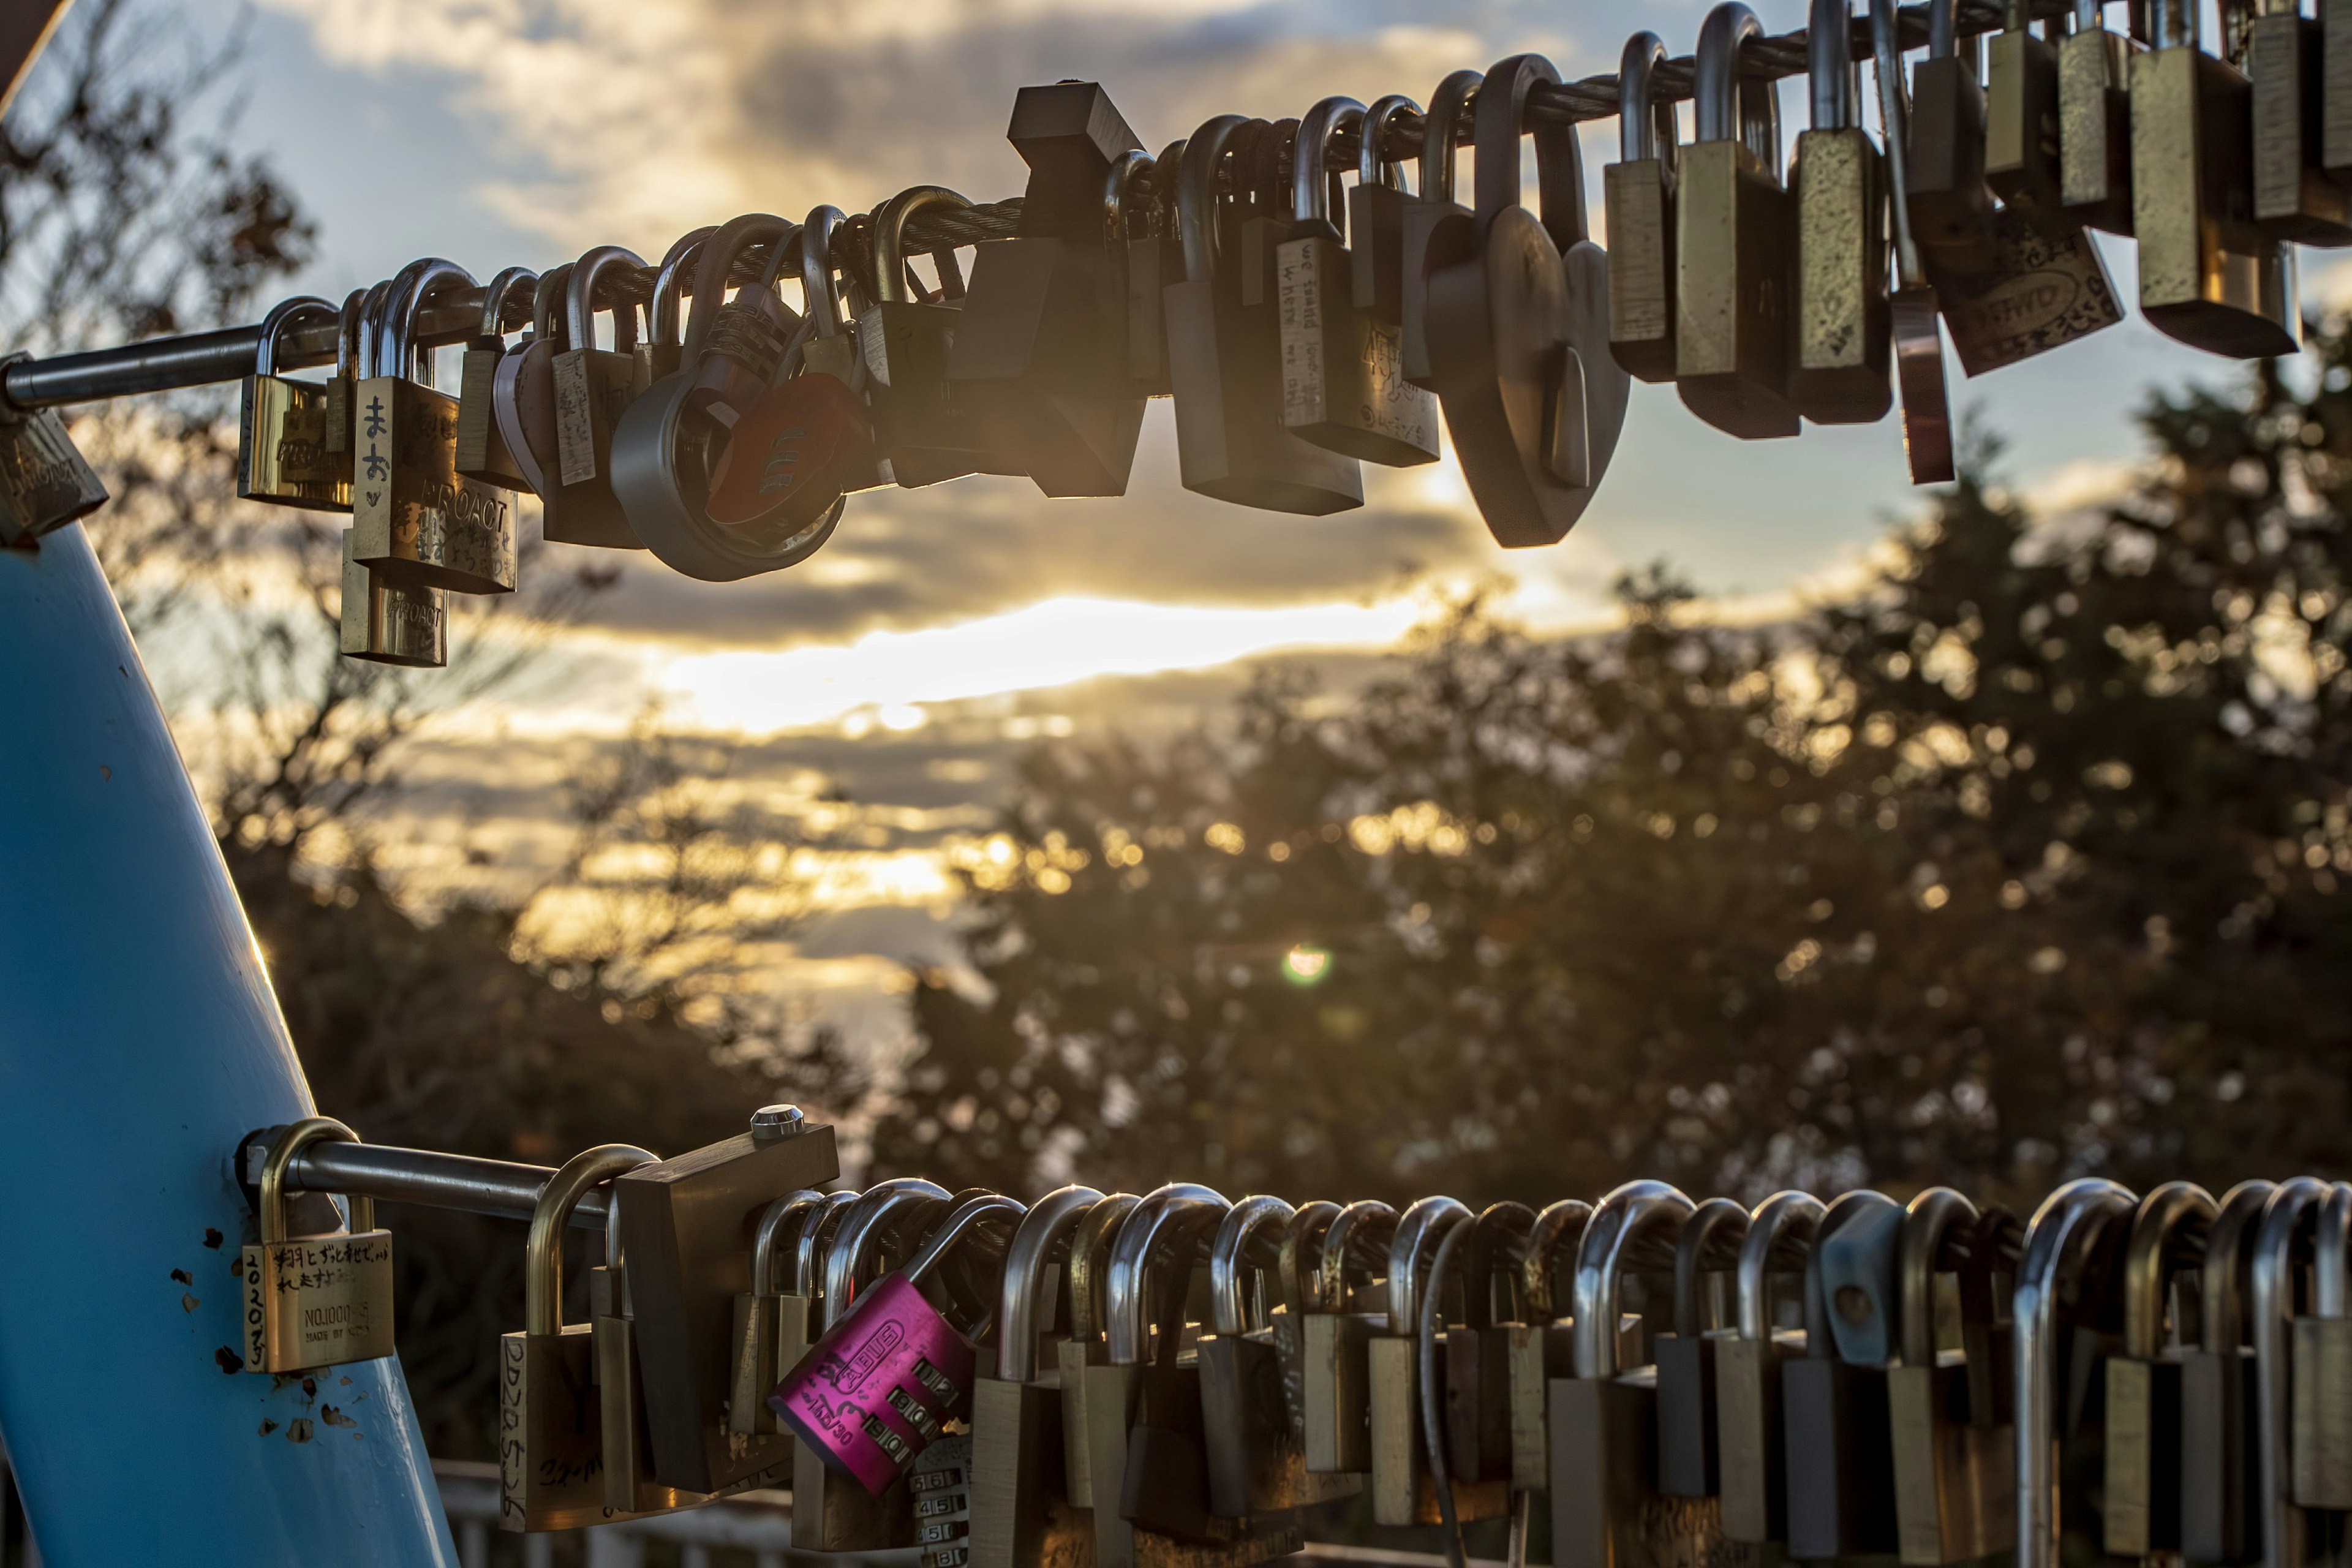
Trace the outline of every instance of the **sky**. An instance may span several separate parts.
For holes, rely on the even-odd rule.
[[[1489,583],[1515,616],[1561,631],[1601,624],[1618,572],[1664,556],[1727,606],[1762,615],[1854,579],[1868,549],[1913,508],[1895,421],[1745,444],[1699,423],[1668,388],[1636,384],[1623,437],[1598,500],[1561,545],[1507,552],[1488,540],[1454,464],[1367,472],[1364,509],[1311,520],[1221,505],[1179,487],[1169,405],[1153,405],[1128,497],[1046,502],[1023,479],[974,478],[921,490],[860,493],[828,548],[798,570],[726,585],[688,582],[642,556],[527,685],[452,727],[418,765],[395,841],[420,885],[466,864],[468,843],[542,846],[547,784],[656,700],[673,722],[738,741],[737,784],[801,802],[856,843],[826,892],[827,913],[775,957],[775,984],[877,1041],[890,1036],[905,962],[949,955],[955,858],[986,835],[1021,746],[1213,711],[1260,658],[1307,653],[1344,669],[1397,641],[1444,589]],[[859,212],[915,182],[944,183],[980,201],[1018,194],[1024,169],[1002,135],[1017,88],[1071,77],[1100,81],[1150,149],[1217,112],[1295,116],[1325,93],[1426,95],[1445,72],[1533,48],[1571,79],[1613,68],[1625,32],[1647,27],[1685,53],[1706,8],[1700,1],[1423,4],[1232,0],[912,0],[854,6],[740,0],[195,0],[186,13],[200,27],[248,27],[241,142],[267,154],[320,221],[320,257],[299,286],[336,299],[425,254],[453,258],[481,277],[509,262],[543,268],[608,241],[656,258],[679,231],[752,209],[797,216],[821,201]],[[2133,318],[2087,341],[1972,382],[1949,366],[1955,403],[2008,441],[2004,477],[2035,504],[2059,510],[2116,493],[2143,449],[2130,416],[2152,388],[2232,379],[2236,366],[2173,342]],[[1613,121],[1583,132],[1594,230]],[[2101,239],[2118,298],[2135,297],[2130,245]],[[1796,0],[1756,5],[1769,31],[1801,26]],[[2306,300],[2336,291],[2323,256],[2310,254]],[[1783,84],[1784,135],[1803,127],[1804,92]]]

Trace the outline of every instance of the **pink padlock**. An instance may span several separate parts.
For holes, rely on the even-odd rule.
[[[917,1286],[949,1252],[985,1221],[1017,1220],[1026,1209],[1014,1199],[992,1194],[969,1199],[951,1213],[906,1266],[860,1292],[769,1396],[768,1404],[814,1453],[878,1496],[899,1479],[971,1393],[975,1365],[973,1343],[925,1298]],[[991,1300],[997,1292],[992,1283],[982,1295]]]

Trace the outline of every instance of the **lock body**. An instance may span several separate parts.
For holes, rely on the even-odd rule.
[[[394,1352],[392,1237],[389,1230],[374,1229],[357,1234],[309,1237],[245,1247],[240,1275],[245,1299],[245,1371],[288,1374],[386,1356]]]
[[[440,668],[446,664],[446,590],[386,580],[372,568],[352,558],[353,536],[347,529],[343,539],[338,647],[342,655],[403,667]]]
[[[352,467],[350,452],[333,453],[326,449],[327,394],[324,386],[276,376],[247,375],[243,385],[236,492],[239,498],[324,511],[350,511]]]
[[[377,376],[356,384],[352,529],[354,559],[391,580],[416,586],[478,594],[512,592],[517,583],[512,495],[458,473],[456,468],[457,399],[399,376]]]
[[[1800,417],[1788,400],[1790,205],[1788,194],[1746,144],[1728,140],[1696,142],[1684,148],[1676,208],[1676,384],[1683,401],[1699,418],[1743,439],[1768,438],[1798,435]]]
[[[1619,365],[1633,377],[1651,383],[1670,382],[1675,377],[1675,237],[1674,171],[1664,159],[1655,157],[1609,164],[1603,174],[1609,256],[1610,351]]]
[[[1857,130],[1807,131],[1796,139],[1794,360],[1788,373],[1788,400],[1801,416],[1818,424],[1873,423],[1885,416],[1892,403],[1885,192],[1882,156],[1866,132]]]
[[[919,1451],[940,1435],[941,1420],[961,1405],[975,1372],[972,1348],[902,1275],[892,1274],[864,1291],[770,1396],[776,1413],[821,1459],[878,1495],[899,1482]]]
[[[2061,202],[2068,216],[2087,226],[2123,236],[2132,233],[2130,108],[2128,84],[2134,45],[2130,37],[2095,27],[2069,36],[2058,45]]]

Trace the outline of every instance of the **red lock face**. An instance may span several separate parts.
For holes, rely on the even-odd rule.
[[[814,372],[794,377],[772,389],[737,422],[713,469],[706,511],[711,521],[723,526],[790,533],[816,521],[873,462],[870,416],[865,403],[835,375]]]

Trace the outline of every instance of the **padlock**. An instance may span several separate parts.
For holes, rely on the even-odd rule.
[[[826,1331],[845,1313],[863,1280],[878,1271],[886,1257],[899,1262],[910,1256],[912,1238],[950,1209],[950,1194],[935,1184],[915,1178],[897,1178],[874,1184],[845,1208],[821,1251],[822,1331]],[[825,1462],[812,1445],[797,1444],[793,1468],[793,1548],[830,1552],[881,1550],[914,1544],[911,1504],[904,1484],[892,1486],[877,1498],[852,1475]],[[813,1362],[814,1347],[793,1367]]]
[[[2296,1499],[2295,1412],[2299,1405],[2318,1415],[2320,1391],[2311,1375],[2318,1368],[2291,1366],[2298,1299],[2311,1305],[2315,1234],[2336,1189],[2319,1179],[2300,1175],[2281,1184],[2265,1206],[2253,1251],[2249,1307],[2258,1389],[2253,1425],[2254,1466],[2260,1479],[2261,1527],[2266,1568],[2294,1568],[2335,1560],[2341,1522],[2305,1509]],[[2320,1479],[2340,1490],[2345,1485],[2339,1467]],[[2336,1261],[2342,1258],[2340,1241],[2332,1250]],[[2339,1423],[2345,1413],[2341,1404],[2333,1414]]]
[[[2292,1498],[2296,1506],[2308,1510],[2352,1510],[2352,1184],[2338,1182],[2332,1187],[2317,1216],[2314,1254],[2315,1285],[2310,1311],[2294,1319],[2292,1332]]]
[[[1855,98],[1847,0],[1814,0],[1808,29],[1811,128],[1798,135],[1791,180],[1794,205],[1793,342],[1787,383],[1787,399],[1801,416],[1817,424],[1874,423],[1892,405],[1889,371],[1888,242],[1885,226],[1885,182],[1882,154],[1862,125]]]
[[[362,323],[372,300],[379,300],[389,285],[388,279],[370,288],[351,290],[340,309],[335,367],[326,382],[324,445],[329,453],[349,453],[352,433],[352,391],[357,381],[357,367],[362,350]]]
[[[2013,1295],[2017,1483],[2016,1550],[2017,1568],[2059,1568],[2061,1542],[2063,1455],[2057,1406],[2060,1380],[2075,1373],[2067,1363],[2074,1358],[2063,1334],[2073,1318],[2090,1310],[2094,1297],[2086,1279],[2100,1261],[2122,1250],[2138,1199],[2126,1188],[2101,1178],[2077,1178],[2053,1192],[2037,1209],[2028,1229]]]
[[[1091,1187],[1067,1185],[1036,1200],[1017,1227],[1006,1250],[992,1373],[986,1357],[972,1387],[969,1542],[974,1568],[1076,1568],[1092,1558],[1091,1518],[1066,1490],[1066,1434],[1056,1365],[1040,1376],[1041,1352],[1055,1290],[1049,1270],[1076,1243],[1075,1232],[1105,1196]]]
[[[1987,42],[1985,96],[1985,182],[2004,204],[2036,207],[2054,215],[2063,210],[2063,169],[2060,140],[2059,62],[2056,45],[2031,30],[2028,0],[2006,0],[2004,28]]]
[[[495,405],[497,371],[509,351],[504,336],[515,313],[516,295],[521,294],[521,325],[529,326],[539,274],[520,266],[501,269],[485,289],[482,314],[476,335],[466,345],[462,361],[454,467],[459,474],[510,491],[529,488],[500,435]]]
[[[683,354],[679,297],[699,257],[701,245],[717,231],[717,226],[704,225],[688,232],[669,246],[656,272],[652,295],[646,309],[646,332],[635,350],[634,395],[640,395],[678,370]]]
[[[1957,279],[1985,275],[1995,267],[1992,229],[1994,195],[1986,179],[1985,101],[1977,73],[1973,38],[1963,55],[1956,26],[1956,0],[1929,0],[1929,55],[1916,67],[1911,79],[1911,103],[1906,147],[1906,208],[1914,238],[1927,270],[1940,293]]]
[[[1626,1568],[1634,1564],[1709,1561],[1727,1551],[1718,1499],[1668,1498],[1658,1490],[1655,1369],[1626,1366],[1619,1324],[1622,1285],[1629,1275],[1672,1276],[1677,1235],[1696,1207],[1688,1197],[1664,1182],[1638,1181],[1622,1184],[1602,1199],[1585,1227],[1576,1259],[1574,1312],[1575,1373],[1550,1383],[1551,1473],[1549,1489],[1554,1561],[1561,1568]]]
[[[1026,1212],[1023,1205],[998,1193],[961,1202],[903,1268],[881,1278],[836,1316],[829,1300],[827,1331],[767,1397],[772,1409],[827,1467],[848,1474],[877,1498],[900,1486],[916,1455],[940,1435],[943,1421],[967,1409],[976,1363],[972,1342],[918,1289],[956,1246],[972,1244],[983,1226],[1015,1222]]]
[[[975,1500],[974,1473],[976,1445],[971,1433],[954,1433],[932,1442],[916,1457],[908,1477],[920,1568],[968,1568],[973,1555],[971,1538]]]
[[[1372,1463],[1369,1408],[1369,1344],[1385,1327],[1384,1313],[1355,1311],[1350,1284],[1381,1280],[1398,1219],[1391,1206],[1371,1199],[1347,1205],[1332,1221],[1323,1239],[1316,1300],[1300,1323],[1304,1357],[1302,1378],[1306,1464],[1309,1472],[1370,1474]]]
[[[1749,1543],[1785,1542],[1788,1531],[1783,1402],[1784,1369],[1805,1343],[1801,1331],[1777,1332],[1773,1280],[1808,1273],[1811,1251],[1825,1210],[1820,1201],[1802,1192],[1786,1191],[1769,1197],[1754,1210],[1738,1266],[1738,1337],[1717,1346],[1717,1426],[1721,1512],[1727,1539]],[[1877,0],[1891,10],[1894,0]]]
[[[794,1362],[779,1362],[784,1297],[776,1284],[779,1263],[789,1261],[798,1234],[824,1199],[814,1189],[801,1189],[773,1200],[761,1215],[753,1243],[750,1290],[735,1295],[730,1340],[733,1355],[727,1430],[745,1436],[776,1433],[780,1428],[764,1397]]]
[[[1279,302],[1270,298],[1252,306],[1243,303],[1247,258],[1223,238],[1232,203],[1214,189],[1218,167],[1249,121],[1223,115],[1203,125],[1188,140],[1177,178],[1179,222],[1184,258],[1184,279],[1163,289],[1170,371],[1175,402],[1181,479],[1187,489],[1229,502],[1306,515],[1323,515],[1362,504],[1357,461],[1308,443],[1284,427]]]
[[[558,485],[558,445],[552,359],[565,346],[565,289],[573,265],[566,261],[540,275],[533,286],[531,330],[496,364],[492,379],[492,413],[499,437],[524,488],[542,498]]]
[[[1907,193],[1908,99],[1903,80],[1896,0],[1870,0],[1870,29],[1882,121],[1886,132],[1885,159],[1896,284],[1889,298],[1889,319],[1907,464],[1913,484],[1950,482],[1955,477],[1952,424],[1946,384],[1940,305],[1912,230]]]
[[[1657,1336],[1652,1348],[1656,1365],[1657,1489],[1670,1497],[1717,1497],[1721,1492],[1717,1390],[1717,1356],[1723,1340],[1737,1333],[1736,1288],[1738,1260],[1750,1222],[1748,1212],[1732,1200],[1715,1197],[1701,1203],[1679,1229],[1674,1266],[1673,1332]],[[1727,1301],[1728,1314],[1717,1309]]]
[[[1556,1311],[1559,1262],[1563,1255],[1572,1264],[1592,1212],[1591,1205],[1579,1199],[1562,1199],[1540,1211],[1520,1254],[1520,1321],[1506,1326],[1509,1374],[1512,1491],[1519,1496],[1548,1491],[1550,1484],[1549,1428],[1549,1382],[1575,1375],[1572,1321]]]
[[[1520,205],[1520,141],[1535,89],[1558,81],[1556,69],[1540,56],[1524,55],[1500,61],[1487,72],[1476,106],[1476,241],[1464,258],[1430,275],[1426,311],[1433,378],[1465,481],[1492,535],[1507,548],[1556,543],[1590,506],[1615,449],[1630,394],[1630,378],[1609,353],[1608,258],[1587,236],[1581,160],[1571,123],[1533,125],[1540,214]]]
[[[722,225],[698,252],[694,298],[683,333],[679,366],[690,374],[694,390],[688,395],[688,406],[720,430],[729,429],[773,384],[802,319],[781,300],[777,289],[785,262],[795,255],[799,226],[773,215],[751,213]],[[747,283],[740,274],[754,267],[758,275]]]
[[[840,268],[833,257],[837,235],[847,219],[839,208],[822,204],[810,211],[803,223],[801,244],[802,280],[806,318],[814,323],[814,333],[802,349],[805,372],[825,374],[861,392],[866,384],[866,363],[857,348],[856,320],[845,316],[837,278]]]
[[[1419,1367],[1418,1337],[1423,1293],[1442,1291],[1444,1284],[1431,1270],[1434,1251],[1450,1229],[1475,1220],[1471,1211],[1452,1197],[1432,1196],[1417,1200],[1400,1215],[1388,1252],[1385,1331],[1372,1335],[1367,1346],[1370,1491],[1373,1523],[1390,1526],[1441,1522],[1435,1480],[1425,1458],[1421,1405],[1423,1398],[1437,1399],[1440,1413],[1444,1408],[1443,1390],[1423,1390]],[[1507,1505],[1505,1487],[1488,1486],[1475,1499],[1455,1488],[1456,1516],[1464,1520],[1501,1517]]]
[[[1284,425],[1301,438],[1338,453],[1386,466],[1410,466],[1435,460],[1439,451],[1437,405],[1433,395],[1402,380],[1399,331],[1353,304],[1353,265],[1329,215],[1328,152],[1336,138],[1352,129],[1361,139],[1366,110],[1352,99],[1336,98],[1320,100],[1302,121],[1295,143],[1292,186],[1294,233],[1276,248]]]
[[[1147,1194],[1118,1229],[1106,1272],[1104,1310],[1108,1359],[1086,1370],[1097,1568],[1117,1568],[1150,1559],[1157,1541],[1212,1544],[1238,1532],[1237,1521],[1217,1519],[1210,1507],[1197,1363],[1180,1365],[1189,1281],[1231,1205],[1205,1187],[1171,1184]]]
[[[352,531],[345,529],[342,535],[342,559],[340,581],[339,651],[345,656],[402,668],[445,668],[447,655],[446,590],[385,581],[371,567],[354,559]]]
[[[2006,1381],[2013,1373],[2007,1363],[1979,1369],[1970,1364],[1985,1354],[1984,1320],[1992,1314],[1995,1260],[1980,1247],[1979,1215],[1967,1199],[1947,1187],[1923,1191],[1909,1204],[1900,1242],[1900,1300],[1872,1302],[1874,1314],[1884,1317],[1892,1307],[1900,1340],[1902,1363],[1888,1372],[1894,1489],[1900,1560],[1915,1568],[1938,1568],[2010,1549],[2015,1539],[2015,1430],[1990,1398],[1979,1398],[1971,1384],[1972,1370]],[[1939,1350],[1937,1279],[1946,1273],[1959,1275],[1961,1311],[1980,1331],[1972,1337],[1964,1327],[1958,1353]]]
[[[606,1224],[604,1265],[588,1270],[593,1373],[597,1386],[601,1480],[605,1509],[614,1517],[628,1517],[698,1504],[705,1497],[666,1486],[655,1478],[635,1319],[619,1225]]]
[[[778,1326],[774,1362],[778,1379],[803,1359],[823,1331],[824,1272],[832,1243],[848,1210],[863,1194],[856,1190],[826,1193],[796,1226],[792,1261],[792,1289],[775,1298]],[[765,1389],[761,1390],[761,1403],[764,1405]]]
[[[2302,16],[2297,0],[2263,0],[2244,23],[2243,59],[2251,91],[2253,220],[2263,232],[2277,239],[2326,247],[2352,246],[2352,196],[2322,163],[2325,31],[2320,21]],[[2340,32],[2346,22],[2337,18],[2333,24]]]
[[[2137,240],[2141,312],[2161,331],[2190,345],[2233,357],[2286,355],[2300,350],[2301,330],[2293,251],[2253,226],[2251,86],[2236,66],[2200,48],[2199,8],[2189,0],[2151,0],[2151,49],[2132,61],[2131,86],[2134,226]]]
[[[1465,69],[1448,74],[1433,93],[1423,122],[1415,195],[1402,213],[1399,226],[1399,318],[1401,355],[1407,381],[1435,391],[1427,311],[1430,282],[1435,273],[1477,255],[1480,231],[1471,208],[1454,200],[1462,118],[1483,81],[1479,72]]]
[[[531,1532],[572,1529],[621,1518],[605,1505],[602,1412],[593,1325],[562,1323],[562,1237],[580,1197],[605,1180],[656,1159],[646,1150],[609,1143],[581,1152],[551,1176],[537,1199],[527,1244],[525,1330],[500,1338],[500,1528]]]
[[[1463,1312],[1461,1321],[1444,1331],[1444,1409],[1450,1471],[1454,1479],[1469,1483],[1509,1483],[1513,1468],[1511,1381],[1513,1332],[1527,1318],[1522,1258],[1538,1218],[1526,1205],[1503,1201],[1481,1211],[1464,1237],[1458,1262]],[[1497,1321],[1497,1296],[1506,1300]]]
[[[1359,135],[1358,183],[1347,191],[1351,300],[1358,310],[1367,312],[1381,324],[1397,329],[1400,367],[1402,371],[1404,226],[1414,197],[1402,187],[1402,161],[1388,153],[1401,122],[1423,120],[1421,106],[1406,96],[1392,93],[1374,100],[1367,108]]]
[[[1677,389],[1685,406],[1706,422],[1746,440],[1796,436],[1801,419],[1787,396],[1790,325],[1791,201],[1781,183],[1778,97],[1775,83],[1742,78],[1738,61],[1743,46],[1764,36],[1754,13],[1736,0],[1711,9],[1700,32],[1695,68],[1695,141],[1682,150],[1676,204],[1675,364]]]
[[[946,373],[961,311],[958,303],[914,300],[909,290],[905,246],[906,222],[921,213],[970,207],[969,200],[940,185],[919,185],[899,193],[877,211],[872,226],[877,299],[859,318],[857,340],[870,378],[868,390],[877,448],[901,487],[919,487],[979,472],[1019,473],[1008,456],[992,450],[986,419],[955,407]]]
[[[1095,1496],[1086,1405],[1088,1367],[1108,1363],[1103,1313],[1109,1247],[1119,1227],[1142,1200],[1135,1194],[1110,1194],[1092,1206],[1072,1233],[1066,1269],[1069,1309],[1068,1334],[1055,1346],[1064,1441],[1066,1493],[1074,1508],[1091,1510]]]
[[[2181,1450],[2179,1461],[2181,1557],[2201,1563],[2251,1563],[2263,1559],[2257,1431],[2259,1398],[2255,1366],[2247,1331],[2252,1254],[2264,1208],[2278,1189],[2267,1181],[2246,1181],[2223,1194],[2210,1227],[2199,1272],[2198,1346],[2183,1353],[2179,1376]]]
[[[278,336],[289,324],[311,317],[336,319],[336,308],[324,299],[299,295],[274,305],[261,322],[255,371],[243,381],[236,494],[241,499],[329,512],[350,510],[351,455],[329,453],[325,446],[327,393],[324,385],[278,377],[276,363]]]
[[[1237,1202],[1221,1222],[1209,1248],[1210,1322],[1196,1346],[1200,1379],[1203,1454],[1211,1512],[1232,1519],[1290,1510],[1354,1495],[1362,1489],[1359,1476],[1311,1474],[1305,1467],[1302,1425],[1287,1383],[1286,1361],[1296,1362],[1296,1345],[1287,1358],[1278,1339],[1304,1300],[1293,1277],[1281,1271],[1282,1242],[1298,1212],[1278,1198],[1255,1195]],[[1260,1328],[1250,1328],[1249,1298],[1255,1293],[1266,1305]],[[1276,1286],[1253,1292],[1252,1284],[1276,1279]]]
[[[1675,258],[1678,136],[1673,103],[1653,98],[1653,74],[1668,58],[1664,44],[1654,32],[1634,33],[1623,47],[1619,73],[1621,159],[1604,168],[1604,209],[1608,244],[1611,353],[1627,373],[1647,383],[1669,382],[1675,378]]]
[[[2210,1194],[2193,1183],[2170,1181],[2151,1190],[2137,1205],[2127,1241],[2125,1269],[2125,1333],[2120,1353],[2107,1358],[2105,1364],[2103,1545],[2109,1556],[2140,1558],[2180,1550],[2181,1366],[2179,1322],[2168,1309],[2177,1276],[2196,1270],[2218,1208]],[[2175,1331],[2168,1345],[2168,1320]]]
[[[341,1234],[289,1237],[284,1179],[288,1164],[303,1148],[319,1142],[362,1142],[349,1127],[331,1119],[310,1116],[283,1128],[269,1145],[259,1184],[259,1242],[243,1247],[240,1274],[244,1295],[244,1371],[274,1374],[298,1373],[391,1355],[394,1350],[392,1237],[374,1227],[371,1197],[351,1197],[349,1225]]]
[[[610,459],[611,436],[633,395],[636,366],[634,309],[625,304],[614,307],[614,348],[603,351],[595,346],[593,318],[596,294],[616,272],[642,269],[642,258],[618,246],[599,246],[582,256],[565,282],[566,346],[549,361],[553,388],[558,463],[543,496],[543,535],[549,542],[611,549],[643,549],[612,487]]]
[[[1894,1300],[1898,1254],[1906,1216],[1902,1206],[1874,1192],[1856,1189],[1832,1202],[1821,1221],[1807,1266],[1804,1292],[1806,1354],[1783,1364],[1781,1392],[1787,1483],[1788,1554],[1794,1559],[1822,1559],[1895,1551],[1899,1541],[1895,1510],[1886,1365],[1895,1350],[1893,1311],[1873,1312],[1872,1304]]]
[[[1171,395],[1163,292],[1168,284],[1181,279],[1183,261],[1174,189],[1185,142],[1179,138],[1153,159],[1124,158],[1107,178],[1106,206],[1117,203],[1118,216],[1112,221],[1124,246],[1123,275],[1125,334],[1129,382],[1133,390],[1150,398]]]
[[[354,558],[391,581],[470,594],[511,593],[517,584],[513,493],[460,475],[455,470],[457,399],[409,376],[416,314],[436,288],[474,288],[472,277],[451,262],[431,260],[413,263],[401,273],[384,300],[387,321],[378,335],[375,374],[354,385],[352,527]]]
[[[2136,43],[2128,35],[2106,32],[2101,14],[2106,0],[2074,0],[2074,31],[2058,44],[2061,198],[2065,212],[2078,223],[2111,233],[2129,235],[2132,229],[2129,73]]]

